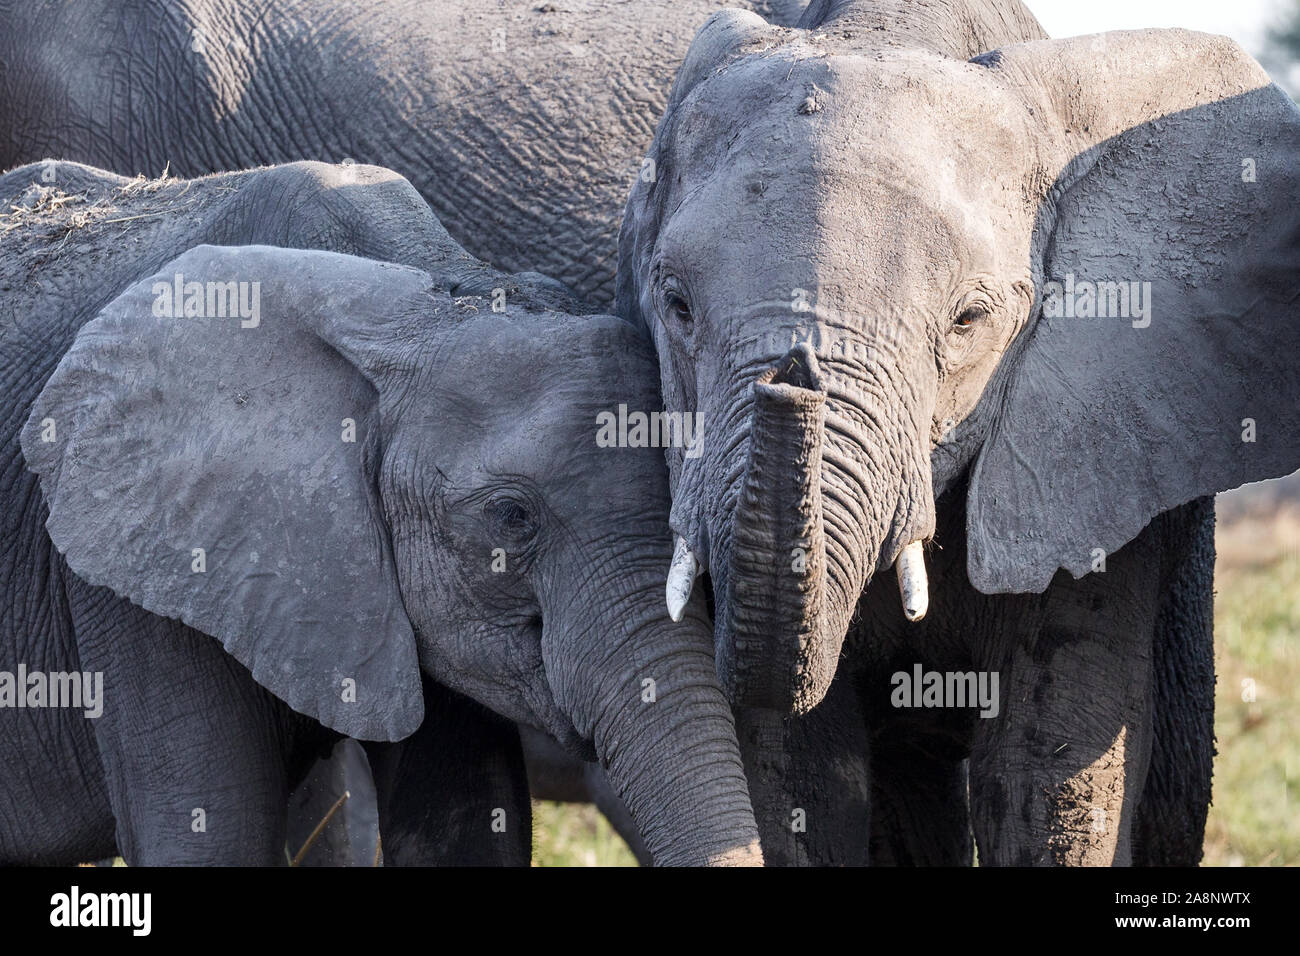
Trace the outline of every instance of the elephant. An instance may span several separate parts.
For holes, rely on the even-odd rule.
[[[611,403],[646,409],[658,396],[653,351],[642,330],[617,317],[556,312],[550,283],[498,273],[468,257],[446,234],[411,185],[388,169],[306,163],[188,180],[135,181],[72,163],[48,161],[0,176],[6,215],[0,352],[6,372],[0,707],[0,861],[65,864],[120,853],[131,864],[284,863],[286,797],[309,763],[344,735],[367,741],[387,862],[430,862],[429,829],[438,828],[477,863],[528,859],[529,811],[515,723],[532,724],[608,771],[657,864],[762,864],[731,712],[714,675],[711,634],[702,599],[680,626],[662,613],[662,564],[670,555],[667,478],[661,452],[650,446],[604,447],[595,440],[597,415]],[[490,281],[488,297],[448,290]]]
[[[0,2],[0,70],[10,79],[0,97],[0,169],[52,155],[120,172],[190,176],[298,160],[370,162],[400,172],[425,197],[453,237],[477,257],[513,272],[535,271],[552,277],[599,306],[612,302],[618,220],[632,177],[651,174],[641,162],[677,66],[703,18],[727,5],[721,0],[658,0],[557,4],[399,0],[378,6],[361,0],[66,0],[38,5]],[[796,22],[804,0],[749,0],[744,6],[781,24]]]
[[[1213,754],[1213,493],[1300,467],[1299,379],[1290,342],[1300,320],[1300,111],[1232,40],[1174,29],[1048,40],[1027,10],[1012,0],[815,0],[792,30],[736,9],[709,18],[682,64],[648,154],[659,175],[634,184],[622,219],[615,311],[641,322],[656,341],[665,405],[702,418],[703,454],[668,450],[676,547],[667,590],[674,609],[698,577],[711,595],[719,676],[734,704],[766,859],[770,863],[970,863],[973,838],[981,865],[1192,863],[1199,861]]]
[[[809,268],[785,289],[771,314],[772,347],[754,361],[767,369],[798,343],[798,335],[786,335],[796,318],[792,307],[812,304],[794,290],[816,290],[827,270],[853,273],[853,258],[902,290],[903,262],[942,264],[927,241],[905,232],[892,263],[870,250],[883,243],[891,215],[852,198],[851,187],[826,196],[787,184],[832,168],[836,149],[848,157],[864,150],[844,137],[820,153],[802,128],[829,129],[840,112],[825,109],[830,91],[815,73],[831,57],[892,57],[898,61],[893,76],[921,96],[934,84],[935,59],[972,77],[1005,80],[999,48],[1019,50],[1048,39],[1033,17],[1019,2],[941,2],[930,0],[777,4],[732,4],[744,9],[718,13],[721,3],[648,1],[632,6],[615,2],[539,6],[507,11],[494,4],[452,6],[432,2],[396,4],[360,15],[358,5],[335,0],[313,3],[257,5],[187,2],[165,8],[90,4],[43,10],[40,17],[11,9],[2,14],[9,30],[0,32],[0,62],[22,80],[9,86],[0,115],[0,163],[24,161],[53,152],[129,171],[161,169],[165,163],[189,173],[276,159],[348,156],[392,166],[410,177],[446,223],[449,230],[468,250],[513,270],[539,269],[558,277],[596,307],[614,310],[664,332],[653,308],[643,308],[640,298],[654,295],[642,259],[653,250],[659,227],[653,224],[670,206],[644,207],[656,195],[683,195],[699,178],[680,180],[691,163],[674,161],[663,148],[672,139],[692,132],[688,118],[703,114],[706,98],[740,76],[728,65],[769,66],[786,92],[799,86],[794,121],[761,102],[770,87],[756,80],[753,108],[731,117],[738,138],[748,130],[743,146],[724,156],[729,139],[708,143],[693,167],[697,173],[716,163],[713,187],[747,178],[740,168],[744,150],[759,147],[767,130],[773,138],[765,175],[750,163],[744,206],[717,217],[698,216],[700,262],[716,262],[718,237],[736,238],[737,216],[763,207],[773,216],[750,238],[770,237],[769,248],[746,246],[713,280],[732,294],[731,312],[759,300],[751,264],[805,257]],[[781,716],[794,708],[782,699],[776,707],[747,707],[750,776],[772,784],[782,775],[820,782],[817,798],[833,804],[819,811],[806,793],[795,800],[774,793],[763,825],[765,841],[793,844],[769,861],[839,862],[850,844],[849,860],[924,861],[934,856],[885,847],[900,842],[881,830],[917,793],[933,794],[952,809],[952,851],[939,856],[940,861],[969,858],[969,839],[965,836],[968,734],[964,729],[937,754],[920,745],[893,746],[908,739],[876,721],[868,733],[858,712],[865,706],[842,679],[834,698],[804,717]],[[1163,510],[1178,512],[1166,521],[1187,528],[1189,561],[1178,563],[1162,593],[1150,668],[1168,678],[1155,683],[1150,765],[1135,814],[1124,814],[1121,831],[1108,826],[1117,816],[1098,806],[1104,838],[1099,857],[1147,863],[1187,863],[1199,858],[1213,751],[1212,702],[1213,673],[1208,585],[1212,559],[1212,506],[1201,498],[1211,490],[1245,480],[1237,475],[1198,482],[1196,490],[1154,496]],[[931,541],[929,576],[937,586],[942,562],[952,557],[967,513],[963,507],[985,431],[994,425],[1002,394],[1020,363],[1008,360],[988,380],[944,373],[948,386],[967,406],[982,398],[981,414],[964,416],[964,408],[936,417],[928,453],[923,435],[898,463],[862,457],[873,483],[847,489],[828,474],[829,534],[847,539],[841,551],[872,551],[870,521],[890,519],[891,492],[869,497],[867,489],[907,477],[919,512],[898,515],[896,524],[926,528],[925,503],[934,511],[932,533],[899,544],[898,554],[918,540]],[[889,621],[898,615],[888,591],[892,557],[882,547],[877,561],[862,557],[854,569],[840,568],[833,545],[827,571],[832,606],[823,616],[843,619],[827,626],[828,641],[814,640],[802,610],[792,608],[785,621],[773,623],[772,599],[761,592],[754,601],[748,630],[762,637],[734,641],[732,625],[720,617],[715,638],[724,672],[736,669],[730,648],[738,644],[759,648],[775,642],[782,664],[774,668],[762,663],[768,654],[755,650],[759,663],[744,668],[755,675],[769,674],[775,697],[782,698],[780,669],[796,669],[810,644],[821,664],[807,669],[798,708],[807,710],[824,694],[838,667],[832,645],[855,652],[847,660],[857,668],[892,647],[885,631],[865,628],[874,600]],[[711,446],[720,453],[732,438],[729,466],[721,470],[707,455],[688,472],[719,499],[714,524],[689,521],[698,511],[694,485],[682,486],[680,462],[670,453],[669,465],[681,541],[671,589],[679,597],[702,562],[704,589],[712,611],[746,608],[727,598],[730,538],[712,539],[730,526],[750,448],[748,391],[755,369],[745,365],[733,378],[735,416]],[[937,135],[943,128],[964,134],[941,148],[922,151],[914,140],[905,170],[890,160],[885,167],[920,193],[940,179],[942,196],[953,196],[975,178],[963,144],[982,141],[977,130],[961,129],[961,117],[935,117],[945,109],[939,102],[904,116],[896,98],[878,108],[863,90],[857,100],[872,129],[886,133],[921,126]],[[1019,111],[1041,127],[1050,119],[1079,121],[1078,129],[1063,122],[1043,135],[1068,145],[1052,148],[1040,139],[1024,156],[1044,159],[1023,182],[1027,207],[1037,195],[1053,199],[1038,205],[1048,215],[1060,206],[1057,187],[1075,181],[1051,165],[1073,145],[1081,162],[1104,152],[1084,128],[1109,129],[1111,125],[1060,110],[1064,79],[1055,92],[1041,84],[1042,103],[1030,103]],[[656,336],[667,402],[688,409],[694,407],[693,356],[668,354],[683,349],[683,340]],[[1078,59],[1113,57],[1135,46],[1110,46],[1127,35],[1110,34],[1075,43],[1039,48],[1078,52]],[[846,347],[893,346],[880,329],[852,320],[831,327],[844,329]],[[851,837],[823,823],[819,838],[793,832],[791,818],[796,809],[812,821],[851,817],[857,821]],[[986,607],[981,583],[956,565],[952,579],[941,582],[949,595],[966,594],[969,606]],[[1005,623],[992,629],[1009,641],[1021,599],[989,596],[989,614]],[[939,602],[925,620],[896,632],[906,648],[921,647],[918,636],[941,631]],[[1042,265],[1056,233],[1046,215],[1025,241],[1042,240],[1048,246],[1025,257]],[[106,40],[120,20],[128,24],[133,47],[116,53]],[[1122,522],[1130,527],[1089,549],[1106,551],[1139,533],[1131,513]],[[916,216],[901,217],[897,226],[932,227],[935,216],[923,214],[936,203],[918,203]],[[834,238],[830,223],[868,234],[867,249]],[[924,431],[925,388],[920,386],[909,427],[915,436]],[[824,737],[855,756],[852,760],[815,755]],[[1076,584],[1040,579],[1042,595],[1062,587],[1097,588],[1099,580]],[[1252,85],[1264,82],[1235,47],[1230,53]],[[971,124],[990,112],[983,100],[966,98]],[[72,33],[89,37],[72,55],[60,37]],[[1056,437],[1092,434],[1064,420]],[[1135,127],[1161,121],[1153,117],[1124,117],[1118,108],[1112,112]],[[684,227],[692,210],[705,208],[694,201],[677,211],[677,222]],[[807,507],[798,520],[814,525],[821,507]],[[862,284],[847,298],[846,311],[863,302]],[[918,549],[912,546],[902,564],[917,572]],[[1256,474],[1276,473],[1286,467],[1262,460]],[[828,471],[846,464],[828,444]],[[915,572],[907,576],[914,602],[921,593]],[[1080,108],[1095,108],[1100,116],[1111,107],[1079,99]],[[875,83],[867,70],[841,81]],[[1260,190],[1281,188],[1277,177],[1260,179]],[[809,605],[823,600],[822,590],[805,588]],[[981,507],[978,527],[995,525],[992,515]],[[1089,482],[1094,507],[1103,487],[1099,479]],[[1076,64],[1065,58],[1056,67],[1063,78]],[[1028,137],[1002,137],[1008,152]],[[1113,88],[1126,76],[1138,87],[1134,69],[1117,74]],[[1129,232],[1140,236],[1155,232],[1134,222]],[[1080,538],[1086,537],[1089,514],[1081,510]],[[787,132],[795,136],[790,153],[780,149]],[[873,589],[866,568],[884,572]],[[1046,810],[1040,805],[1026,812],[1040,822]],[[1116,143],[1121,152],[1130,149],[1135,134]],[[863,426],[880,428],[892,419],[886,415]],[[853,795],[847,803],[830,799],[835,791]],[[843,521],[861,511],[862,528]],[[817,567],[799,580],[816,581],[822,574]],[[911,384],[899,381],[889,386],[910,394]],[[1026,533],[1029,541],[1040,543],[1037,525]],[[736,361],[743,361],[744,341],[736,341]],[[983,182],[1006,182],[1004,169]],[[761,497],[753,499],[755,521],[762,512]],[[831,714],[837,707],[852,714],[839,721]],[[167,82],[158,82],[155,72],[166,65]],[[1163,57],[1157,34],[1149,34],[1154,49]],[[897,366],[874,364],[875,376]],[[1014,285],[1021,299],[1032,282]],[[994,862],[994,854],[981,848],[981,861]],[[869,769],[866,754],[874,740],[876,750]],[[777,78],[776,62],[785,58],[786,70]],[[933,743],[936,733],[909,735]],[[796,766],[802,751],[813,766]],[[1189,461],[1186,442],[1173,443]],[[1213,263],[1216,255],[1201,248],[1197,252]],[[696,27],[717,13],[692,41]],[[1094,76],[1099,71],[1078,66],[1077,72]],[[743,10],[765,16],[770,28]],[[775,747],[776,737],[799,737]],[[1028,333],[1014,338],[1020,344],[1035,336]],[[1119,578],[1111,561],[1108,581]],[[875,854],[868,854],[865,842],[877,844]],[[1121,230],[1117,216],[1104,221]],[[812,503],[812,493],[792,497]],[[930,492],[921,474],[930,470]],[[914,761],[919,746],[927,759]],[[1108,445],[1093,441],[1093,453]],[[1133,834],[1132,850],[1121,848]],[[765,321],[755,309],[755,326]],[[1101,474],[1096,464],[1085,475]],[[1082,177],[1084,186],[1101,181]],[[1017,800],[1029,799],[1012,787]],[[734,165],[730,180],[721,174]],[[1061,460],[1074,460],[1057,448]]]

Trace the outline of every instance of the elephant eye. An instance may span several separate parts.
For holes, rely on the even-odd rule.
[[[502,496],[489,500],[484,508],[484,513],[494,532],[515,544],[524,543],[530,540],[537,532],[537,521],[531,510],[523,503],[514,498]]]
[[[665,294],[665,307],[668,315],[683,325],[690,326],[693,322],[693,316],[686,300],[678,292],[670,291]]]
[[[960,332],[970,328],[986,317],[990,313],[982,306],[974,305],[966,308],[955,318],[953,325],[954,329]]]

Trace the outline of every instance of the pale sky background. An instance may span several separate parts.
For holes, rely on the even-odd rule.
[[[1274,17],[1280,5],[1277,0],[1024,0],[1051,36],[1057,38],[1112,30],[1151,27],[1182,27],[1231,36],[1251,52],[1258,51],[1265,27]]]
[[[1057,38],[1115,30],[1151,27],[1180,27],[1230,36],[1257,58],[1263,47],[1266,28],[1277,20],[1286,5],[1284,0],[1024,0],[1048,33]],[[1300,85],[1300,67],[1281,79],[1289,79],[1293,94]]]

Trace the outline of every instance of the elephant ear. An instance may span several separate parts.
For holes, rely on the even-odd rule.
[[[1018,45],[983,56],[978,61],[1024,92],[1036,117],[1047,124],[1044,140],[1064,144],[1055,161],[1056,183],[1039,217],[1033,252],[1044,263],[1037,302],[1043,313],[1029,329],[999,393],[1000,407],[972,475],[968,521],[968,572],[973,585],[986,593],[1042,591],[1060,567],[1079,577],[1094,569],[1094,560],[1131,540],[1159,513],[1195,498],[1300,468],[1300,383],[1294,346],[1300,333],[1300,112],[1247,55],[1228,39],[1180,31],[1142,31]],[[1086,317],[1089,283],[1121,282],[1131,294],[1126,318]],[[1102,286],[1092,310],[1125,313],[1118,289]]]
[[[332,253],[272,248],[198,246],[127,290],[84,327],[39,396],[22,434],[23,455],[40,480],[49,515],[46,528],[74,574],[155,612],[212,635],[266,687],[290,706],[351,737],[396,740],[412,733],[422,721],[423,704],[415,641],[402,601],[374,480],[379,452],[378,407],[397,317],[413,314],[431,281],[419,270]]]

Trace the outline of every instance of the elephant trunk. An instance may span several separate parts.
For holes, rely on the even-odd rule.
[[[730,572],[727,576],[724,629],[729,638],[718,649],[718,670],[732,700],[739,705],[802,713],[822,698],[834,674],[843,633],[825,619],[826,544],[824,531],[821,481],[826,393],[814,355],[805,345],[795,349],[755,381],[748,458],[733,525]]]
[[[913,621],[925,612],[924,569],[917,540],[933,531],[927,448],[912,455],[889,438],[916,432],[885,412],[886,402],[853,417],[844,401],[828,421],[828,382],[811,348],[800,343],[754,381],[746,463],[730,527],[730,546],[719,603],[718,672],[734,705],[800,714],[810,711],[828,691],[859,596],[879,566],[899,557],[904,614]],[[906,413],[906,402],[894,405],[894,415]]]
[[[610,782],[623,799],[656,865],[762,866],[757,832],[731,710],[716,677],[708,619],[699,595],[686,606],[680,623],[670,622],[663,611],[660,563],[636,576],[631,600],[612,602],[610,612],[588,621],[583,646],[592,649],[556,690],[560,703],[574,718],[578,731],[590,740]],[[621,641],[608,632],[611,627],[629,637]],[[558,674],[547,664],[554,685]],[[618,588],[626,596],[627,581]]]

